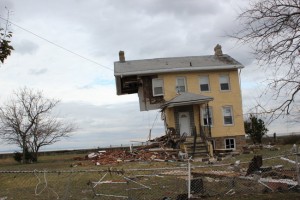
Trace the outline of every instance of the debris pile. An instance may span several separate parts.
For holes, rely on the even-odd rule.
[[[149,140],[152,144],[153,145],[157,147],[165,147],[178,149],[182,143],[186,140],[186,135],[178,136],[180,135],[176,134],[175,129],[169,128],[167,134],[160,137],[158,137],[152,140]]]
[[[85,160],[90,160],[96,164],[94,165],[118,164],[116,163],[124,162],[145,161],[155,161],[159,162],[172,161],[178,160],[178,150],[169,148],[157,148],[143,149],[146,147],[140,147],[142,148],[132,151],[132,152],[124,150],[117,150],[94,153],[91,153],[85,156]]]
[[[180,156],[180,153],[182,153],[179,148],[181,144],[185,141],[185,136],[178,136],[172,129],[167,132],[167,134],[148,141],[147,145],[141,146],[133,150],[132,147],[128,150],[121,150],[101,151],[90,153],[83,158],[82,159],[78,157],[74,157],[74,160],[90,160],[97,165],[116,164],[122,162],[145,161],[155,161],[159,162],[174,161],[180,160],[184,156]]]
[[[269,145],[264,145],[258,144],[260,145],[254,144],[251,145],[247,145],[243,146],[242,153],[245,154],[255,153],[259,151],[259,150],[266,149],[270,150],[271,151],[277,151],[281,149],[275,145],[267,144]]]

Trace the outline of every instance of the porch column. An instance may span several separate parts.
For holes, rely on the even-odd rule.
[[[208,129],[209,137],[211,137],[211,120],[213,119],[209,120],[210,119],[210,115],[208,101],[206,104],[207,117],[208,121]]]

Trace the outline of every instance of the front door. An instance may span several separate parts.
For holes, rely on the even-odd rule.
[[[188,137],[189,136],[191,135],[190,123],[190,119],[189,112],[179,112],[179,123],[180,131],[180,135],[184,135],[182,134],[186,133]]]

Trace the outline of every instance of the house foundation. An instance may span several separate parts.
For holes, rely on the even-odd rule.
[[[244,135],[239,135],[241,136],[235,136],[221,137],[217,137],[213,138],[214,144],[214,148],[217,149],[227,149],[242,150],[242,147],[246,145],[246,140]],[[231,148],[232,147],[234,148]]]

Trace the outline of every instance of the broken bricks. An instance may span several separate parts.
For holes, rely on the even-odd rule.
[[[85,158],[87,160],[91,160],[97,165],[116,164],[122,162],[144,161],[152,161],[163,162],[171,160],[177,160],[177,157],[178,151],[169,148],[165,150],[164,150],[160,148],[158,150],[157,148],[152,150],[148,149],[136,150],[131,153],[130,151],[120,150],[107,151],[107,152],[99,154],[93,153],[88,154]]]

